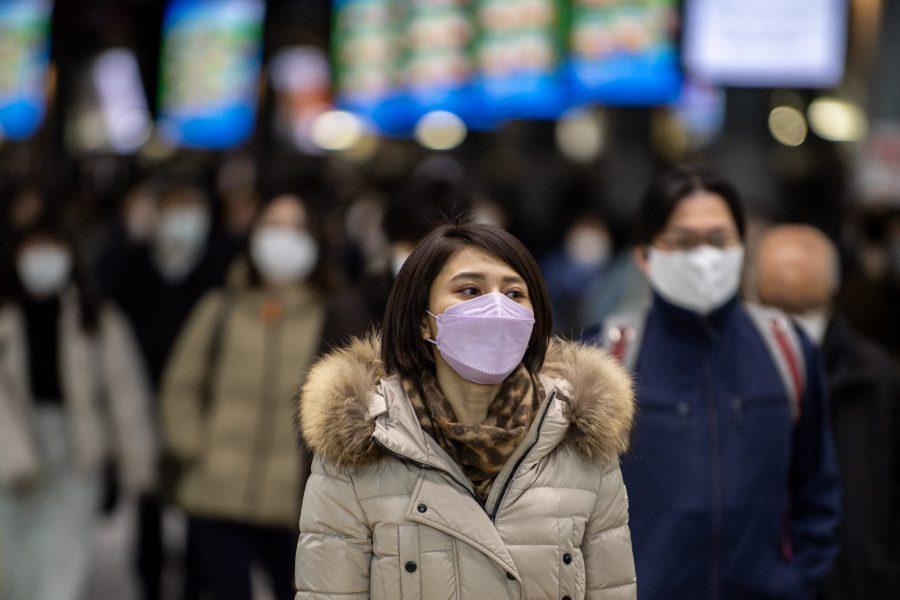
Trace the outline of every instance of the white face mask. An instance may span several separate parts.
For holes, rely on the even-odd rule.
[[[37,298],[46,298],[60,293],[70,281],[73,266],[71,254],[61,247],[50,245],[32,247],[23,251],[17,259],[17,269],[19,277],[23,286],[28,293]]]
[[[830,319],[830,314],[825,310],[811,310],[806,312],[792,315],[806,335],[818,346],[822,345]]]
[[[318,260],[318,248],[316,242],[308,232],[291,227],[265,226],[254,234],[251,243],[251,257],[256,267],[267,282],[277,284],[295,282],[305,279],[313,270]]]
[[[649,263],[648,276],[652,287],[661,297],[677,306],[705,315],[722,306],[736,294],[739,288],[745,248],[741,245],[726,249],[721,249],[708,245],[704,245],[689,251],[663,251],[651,248],[649,252]]]
[[[611,254],[611,243],[608,235],[594,228],[579,227],[572,230],[568,235],[565,241],[565,247],[566,255],[574,262],[586,265],[597,266],[606,262]]]
[[[155,261],[163,276],[170,281],[180,281],[186,277],[202,258],[211,225],[211,217],[208,210],[199,206],[184,206],[168,209],[161,215],[156,232],[153,249]]]

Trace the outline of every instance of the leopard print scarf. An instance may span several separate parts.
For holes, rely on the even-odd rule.
[[[529,373],[521,364],[502,384],[496,397],[489,407],[486,420],[478,425],[466,425],[458,423],[454,410],[442,393],[435,377],[429,373],[415,381],[404,379],[403,386],[423,430],[435,440],[463,470],[473,484],[477,496],[483,504],[486,500],[494,479],[524,438],[544,398],[544,391],[538,379]]]

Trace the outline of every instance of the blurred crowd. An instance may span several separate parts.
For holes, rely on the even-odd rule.
[[[518,207],[494,200],[450,157],[427,157],[392,185],[355,185],[352,195],[335,189],[342,182],[315,175],[263,183],[251,162],[236,156],[199,172],[173,165],[137,174],[118,187],[107,209],[87,211],[50,197],[39,182],[17,181],[2,190],[2,266],[0,300],[0,599],[76,599],[82,589],[92,598],[291,597],[300,489],[310,468],[302,459],[293,422],[296,395],[308,366],[322,351],[379,326],[394,277],[414,246],[438,223],[462,219],[509,228],[534,249],[552,296],[554,328],[560,336],[578,339],[616,313],[648,306],[651,291],[635,260],[630,225],[598,208],[569,209],[548,228],[522,227]],[[871,548],[881,564],[855,565],[856,555],[835,566],[846,574],[825,597],[851,598],[840,589],[849,578],[895,578],[900,522],[898,515],[897,359],[900,343],[900,208],[866,208],[848,211],[841,232],[782,226],[752,215],[748,223],[744,296],[791,313],[824,357],[845,500],[844,545]],[[114,541],[98,535],[114,518],[130,533]],[[128,570],[127,582],[111,581],[105,560]],[[874,434],[881,453],[853,455]],[[231,573],[228,595],[220,595],[224,573]],[[112,554],[97,548],[101,542],[117,546]]]

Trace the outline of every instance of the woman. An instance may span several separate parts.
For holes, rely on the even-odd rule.
[[[316,455],[302,505],[296,575],[298,600],[315,598],[434,599],[561,598],[633,598],[635,581],[627,516],[627,502],[617,456],[626,449],[633,411],[632,386],[625,372],[600,350],[550,340],[551,322],[548,295],[536,263],[520,242],[500,229],[481,225],[448,225],[437,228],[422,241],[401,268],[388,303],[382,338],[362,339],[324,358],[312,369],[300,395],[299,425],[306,442]]]
[[[308,462],[298,450],[297,434],[291,425],[294,409],[290,400],[296,393],[296,383],[326,338],[339,337],[344,326],[353,329],[350,310],[329,311],[317,272],[319,249],[304,202],[294,194],[274,197],[254,224],[249,255],[234,266],[228,287],[209,293],[195,309],[176,344],[163,378],[161,397],[162,424],[166,451],[180,463],[183,474],[174,491],[178,504],[189,514],[188,555],[189,581],[216,598],[251,599],[251,564],[263,568],[278,599],[290,598],[299,495],[308,472]]]
[[[148,491],[154,483],[155,447],[148,411],[148,388],[137,347],[123,317],[109,305],[97,301],[86,287],[84,272],[76,258],[75,244],[65,229],[44,218],[26,229],[12,246],[0,307],[0,536],[3,551],[0,597],[9,600],[78,599],[83,592],[89,570],[93,536],[102,499],[103,465],[116,458],[120,490],[130,495]]]

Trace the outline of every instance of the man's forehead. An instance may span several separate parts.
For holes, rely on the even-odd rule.
[[[691,235],[700,234],[727,233],[737,228],[731,223],[698,224],[682,223],[670,224],[667,230],[670,233]]]

